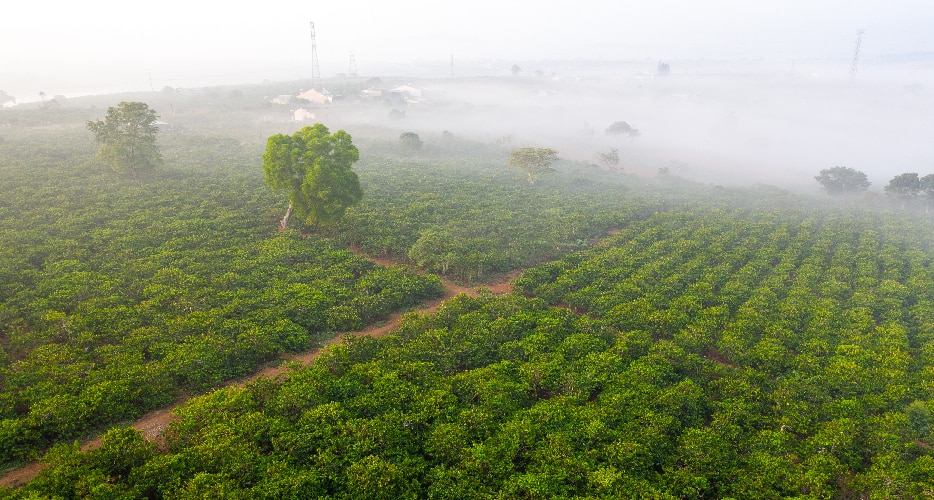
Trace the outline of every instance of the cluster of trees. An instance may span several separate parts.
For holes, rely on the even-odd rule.
[[[884,188],[886,194],[894,197],[902,203],[903,207],[916,200],[921,196],[927,202],[924,209],[928,209],[932,200],[934,200],[934,174],[928,174],[922,177],[915,173],[903,173],[892,178]]]
[[[351,338],[278,384],[264,379],[246,388],[228,388],[188,401],[167,433],[167,452],[159,453],[130,429],[111,430],[100,449],[82,454],[72,445],[58,445],[45,459],[50,466],[25,488],[5,493],[10,497],[105,495],[156,498],[197,497],[250,498],[366,497],[525,498],[834,498],[862,496],[920,498],[934,494],[934,461],[931,406],[934,399],[934,277],[931,233],[921,234],[911,221],[888,215],[733,210],[701,208],[665,211],[628,227],[598,247],[529,270],[514,283],[527,295],[457,297],[431,315],[408,315],[395,333],[384,338]]]
[[[257,173],[258,152],[235,141],[216,139],[170,139],[163,145],[167,158],[185,157],[184,170],[173,169],[174,159],[163,170],[135,179],[103,170],[92,159],[95,150],[82,129],[66,133],[33,132],[27,139],[0,144],[0,464],[23,459],[54,442],[71,439],[100,426],[129,419],[173,401],[181,392],[200,393],[227,380],[249,374],[281,353],[307,350],[317,341],[341,331],[356,329],[444,292],[440,280],[399,267],[383,268],[323,239],[274,230],[276,199]]]
[[[452,138],[429,144],[418,158],[391,156],[399,150],[394,143],[366,143],[367,154],[357,165],[367,197],[332,228],[332,237],[361,248],[370,254],[407,262],[462,282],[473,282],[497,274],[525,268],[589,246],[607,232],[671,207],[703,201],[707,203],[769,203],[772,198],[779,195],[782,203],[807,202],[776,191],[750,194],[737,190],[713,187],[662,177],[651,179],[617,175],[590,164],[563,161],[546,177],[535,182],[534,196],[522,180],[513,181],[503,174],[505,157],[507,165],[512,151],[521,160],[521,149],[506,149],[498,145],[486,145]]]
[[[503,175],[505,154],[508,163],[510,150],[450,139],[438,144],[432,143],[416,158],[391,157],[396,145],[367,144],[368,155],[357,166],[367,196],[333,228],[332,237],[359,246],[368,253],[410,263],[462,282],[474,282],[490,275],[527,267],[588,246],[608,230],[625,225],[633,218],[643,218],[671,203],[681,203],[688,198],[724,196],[697,185],[680,191],[648,180],[614,175],[589,165],[565,162],[545,179],[538,180],[532,196],[524,181],[515,182]]]
[[[934,174],[929,174],[922,176],[915,172],[898,174],[890,180],[884,188],[885,193],[897,200],[905,207],[922,196],[926,201],[925,209],[927,209],[930,201],[934,199]],[[865,173],[848,167],[836,166],[831,168],[822,170],[815,178],[822,186],[828,194],[837,195],[855,194],[865,192],[871,184]]]

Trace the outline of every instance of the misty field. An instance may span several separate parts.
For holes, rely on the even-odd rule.
[[[364,82],[332,83],[345,100],[310,109],[332,130],[347,130],[361,152],[355,170],[365,195],[334,224],[276,229],[289,200],[263,183],[263,152],[267,136],[299,130],[288,105],[271,104],[269,97],[294,91],[295,83],[68,99],[60,105],[0,109],[0,462],[9,472],[40,458],[42,470],[26,485],[0,486],[0,498],[858,498],[920,498],[934,495],[934,266],[934,219],[873,192],[851,197],[817,196],[813,178],[825,163],[801,174],[807,193],[766,185],[717,185],[685,157],[652,153],[666,142],[657,113],[673,112],[678,106],[650,107],[639,87],[608,90],[604,82],[549,83],[516,78],[461,87],[446,83],[422,103],[357,99]],[[102,166],[86,124],[123,99],[143,100],[159,112],[162,165],[147,173],[124,175]],[[379,324],[404,311],[398,329],[380,338],[348,336],[306,367],[294,366],[279,377],[224,387],[294,354],[313,351],[336,336]],[[532,146],[557,148],[560,157],[536,181],[508,162],[510,150]],[[130,425],[142,414],[180,402],[160,439],[148,441]],[[490,121],[497,103],[484,100],[500,84],[515,118]],[[453,284],[480,291],[448,299],[430,313],[419,309]],[[632,105],[583,119],[606,91]],[[653,87],[654,99],[705,103],[672,89]],[[511,274],[513,292],[496,296],[483,286]],[[641,133],[607,134],[603,129],[625,119]],[[80,443],[101,435],[98,448],[82,451]],[[740,126],[725,135],[759,134]]]

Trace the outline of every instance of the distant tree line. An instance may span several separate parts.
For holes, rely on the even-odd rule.
[[[923,204],[925,211],[928,211],[932,200],[934,200],[934,174],[929,174],[919,177],[918,173],[911,172],[899,174],[892,178],[884,188],[885,193],[901,203],[902,208],[920,208],[918,201],[922,200],[926,203]]]
[[[885,193],[891,199],[900,203],[901,208],[919,208],[923,205],[925,212],[929,211],[931,202],[934,201],[934,174],[929,174],[922,176],[915,172],[910,172],[895,175],[883,189]],[[848,167],[837,166],[822,170],[815,178],[829,195],[837,195],[858,194],[866,191],[871,184],[865,173]]]

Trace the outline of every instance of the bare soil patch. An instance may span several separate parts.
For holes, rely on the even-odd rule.
[[[41,471],[44,467],[40,461],[34,461],[5,473],[0,479],[0,486],[11,487],[17,487],[25,485],[27,483]]]

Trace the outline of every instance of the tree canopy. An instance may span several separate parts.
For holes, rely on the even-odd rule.
[[[605,131],[607,135],[625,135],[631,138],[634,138],[640,135],[640,131],[624,121],[618,121],[611,124]]]
[[[552,163],[558,159],[556,150],[549,148],[518,148],[509,152],[508,165],[519,168],[526,172],[528,181],[530,185],[540,178],[541,174],[553,171]]]
[[[402,149],[407,152],[418,152],[422,147],[423,143],[417,133],[411,132],[404,132],[400,134],[399,143]]]
[[[357,174],[350,169],[359,158],[359,152],[348,133],[342,130],[331,134],[325,125],[319,123],[312,126],[306,126],[292,135],[277,134],[268,138],[263,165],[266,183],[276,191],[288,191],[289,207],[280,224],[280,229],[286,229],[293,210],[307,224],[321,226],[332,224],[341,218],[348,207],[355,205],[362,199],[363,194]]]
[[[917,195],[921,189],[921,183],[917,173],[904,173],[898,175],[891,179],[884,189],[887,194],[903,198],[911,198]]]
[[[930,198],[934,198],[934,174],[928,174],[919,178],[919,185],[921,192],[925,195]]]
[[[597,152],[596,157],[600,164],[608,168],[617,168],[619,165],[619,150],[616,148],[611,148],[604,152]]]
[[[158,115],[144,102],[122,102],[116,107],[109,107],[106,116],[103,120],[87,121],[87,127],[94,135],[97,142],[102,144],[97,157],[116,172],[134,174],[153,169],[162,163],[162,156],[156,140],[158,129],[155,125]]]
[[[834,166],[834,167],[821,170],[819,175],[814,177],[823,187],[828,194],[836,195],[841,194],[852,194],[866,191],[871,184],[868,179],[865,173],[845,166]]]

